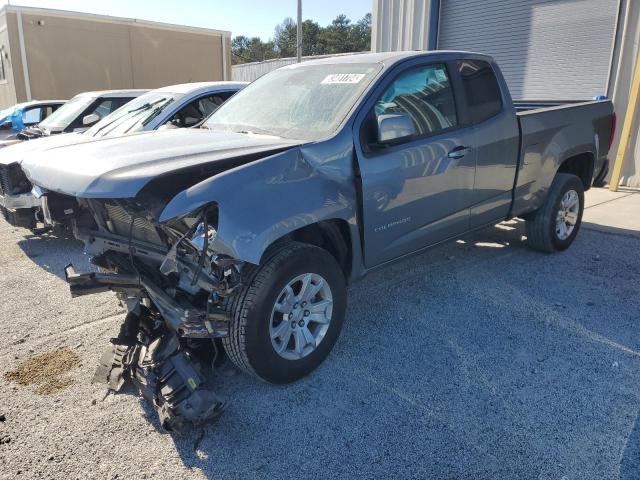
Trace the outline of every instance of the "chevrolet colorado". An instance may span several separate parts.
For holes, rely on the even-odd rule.
[[[512,217],[525,218],[529,245],[547,253],[569,248],[578,233],[584,206],[583,193],[604,166],[613,133],[613,106],[607,99],[533,109],[513,103],[497,64],[488,56],[464,52],[392,52],[328,58],[284,67],[258,79],[228,101],[199,128],[106,139],[25,158],[22,168],[48,201],[49,215],[70,221],[99,272],[76,273],[70,264],[65,273],[73,296],[113,289],[128,308],[129,313],[96,374],[114,390],[130,379],[155,406],[166,429],[178,428],[218,417],[225,405],[207,385],[196,350],[204,344],[217,352],[218,338],[237,367],[269,383],[288,383],[307,375],[326,358],[338,338],[345,315],[347,284],[371,270],[450,239]]]

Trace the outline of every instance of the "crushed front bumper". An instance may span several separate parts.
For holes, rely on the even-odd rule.
[[[81,296],[108,291],[112,291],[134,297],[144,297],[148,298],[161,315],[168,329],[185,338],[218,338],[227,336],[230,319],[229,313],[218,307],[210,305],[206,311],[182,306],[150,280],[138,275],[92,272],[77,274],[70,263],[65,268],[65,278],[70,287],[72,297]]]
[[[36,214],[41,204],[40,200],[35,198],[31,193],[25,193],[16,195],[4,195],[0,194],[0,211],[7,222],[14,226],[31,229],[35,227],[37,222],[36,218]]]
[[[0,194],[0,206],[6,209],[24,209],[39,208],[41,205],[41,200],[36,198],[31,192],[19,194],[9,195],[4,195]]]
[[[13,225],[30,228],[35,222],[35,216],[36,210],[40,205],[40,200],[30,193],[31,185],[18,163],[0,164],[0,210],[7,221]]]
[[[94,381],[105,383],[111,391],[119,391],[127,380],[134,384],[155,409],[164,429],[171,431],[182,431],[192,426],[213,421],[220,417],[226,405],[207,385],[207,378],[204,372],[209,365],[198,360],[197,345],[213,348],[217,358],[216,338],[228,335],[229,315],[222,309],[211,306],[205,311],[186,309],[150,280],[138,275],[96,272],[76,273],[71,264],[65,268],[65,276],[74,297],[112,290],[133,301],[127,302],[129,311],[118,336],[111,339],[110,346],[104,354],[94,377]]]

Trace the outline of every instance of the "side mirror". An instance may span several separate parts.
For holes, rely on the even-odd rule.
[[[384,114],[376,116],[378,129],[377,136],[377,142],[383,144],[393,143],[400,140],[409,138],[415,134],[415,129],[411,117],[405,113],[395,113],[391,114]]]
[[[12,122],[9,120],[7,120],[0,125],[0,129],[3,130],[8,130],[12,128],[13,126]]]
[[[101,120],[101,118],[98,114],[94,113],[90,113],[92,114],[87,115],[83,118],[82,122],[84,126],[89,126],[94,124]]]

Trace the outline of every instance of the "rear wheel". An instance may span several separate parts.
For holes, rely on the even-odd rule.
[[[544,204],[537,211],[530,215],[526,222],[526,230],[529,246],[537,250],[548,252],[561,251],[569,247],[576,237],[580,227],[584,208],[584,190],[582,182],[577,176],[559,172],[554,179],[548,193]]]
[[[300,379],[316,368],[326,357],[334,346],[342,326],[346,305],[346,285],[344,276],[335,259],[326,251],[318,247],[296,243],[288,243],[272,251],[263,264],[248,273],[245,286],[229,303],[232,317],[229,336],[223,339],[225,348],[231,360],[241,369],[271,383],[287,383]]]

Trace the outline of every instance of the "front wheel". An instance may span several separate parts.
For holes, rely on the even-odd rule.
[[[271,252],[263,264],[256,268],[247,276],[246,283],[230,302],[231,322],[229,336],[223,339],[225,348],[231,360],[241,369],[256,376],[265,381],[279,384],[293,382],[305,376],[317,367],[327,356],[337,340],[344,319],[346,304],[346,283],[343,273],[335,259],[326,251],[317,247],[293,242],[285,244]]]
[[[546,252],[553,252],[567,249],[575,239],[580,228],[584,207],[584,188],[581,180],[575,175],[563,173],[558,173],[553,181],[543,205],[526,220],[526,231],[529,247]]]

